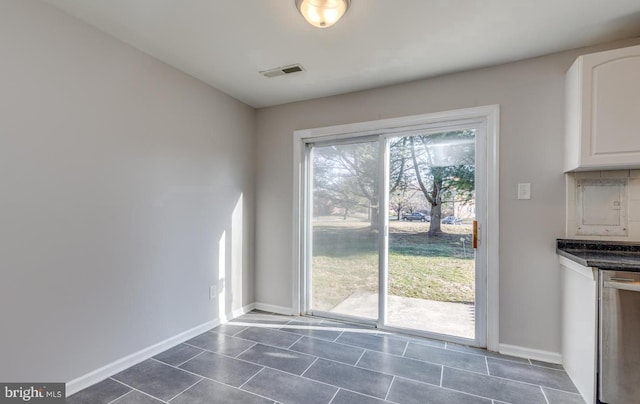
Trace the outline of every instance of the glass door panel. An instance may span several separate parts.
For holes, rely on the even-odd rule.
[[[308,302],[311,313],[339,317],[346,316],[374,320],[378,319],[379,251],[379,203],[379,141],[311,146],[310,157],[310,202],[311,221],[310,225],[311,253]]]
[[[473,224],[475,220],[475,129],[463,129],[420,135],[389,138],[388,188],[389,216],[387,224],[389,229],[386,316],[387,326],[470,339],[475,339],[475,251],[472,245]]]

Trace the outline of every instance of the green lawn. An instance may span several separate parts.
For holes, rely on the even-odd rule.
[[[441,301],[467,303],[474,303],[474,269],[473,252],[470,248],[470,225],[442,225],[444,233],[438,237],[429,237],[427,234],[429,223],[414,223],[392,222],[390,226],[389,257],[389,291],[391,295]],[[378,288],[378,277],[377,232],[373,232],[361,222],[347,222],[314,223],[313,285],[314,307],[324,310],[329,310],[356,291],[376,292]]]

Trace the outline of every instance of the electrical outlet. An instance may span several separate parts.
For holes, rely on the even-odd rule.
[[[217,293],[217,289],[216,285],[210,285],[209,294],[209,299],[212,300],[216,297]]]
[[[529,183],[519,183],[518,186],[518,199],[522,200],[531,199],[531,184]]]

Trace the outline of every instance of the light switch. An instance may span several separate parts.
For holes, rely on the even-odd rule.
[[[525,200],[531,199],[531,184],[529,183],[519,183],[518,186],[518,199],[523,200],[527,199]]]

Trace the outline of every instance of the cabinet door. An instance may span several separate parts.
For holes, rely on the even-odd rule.
[[[620,49],[584,56],[582,70],[582,119],[581,166],[595,168],[640,166],[640,46]]]
[[[584,267],[563,257],[559,257],[561,265],[562,275],[562,344],[563,366],[587,404],[592,404],[596,403],[597,347],[597,283],[592,268]]]

